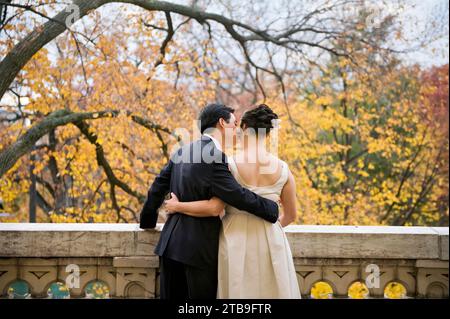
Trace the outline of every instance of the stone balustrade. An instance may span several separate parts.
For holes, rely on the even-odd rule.
[[[43,298],[60,290],[75,298],[106,296],[114,298],[157,298],[159,294],[158,259],[153,253],[162,225],[151,231],[140,230],[137,224],[13,224],[5,223],[0,225],[0,297],[20,297]],[[326,283],[332,288],[333,298],[347,298],[350,286],[356,282],[369,283],[369,298],[384,298],[387,285],[397,283],[404,287],[408,298],[448,298],[448,254],[449,228],[421,227],[369,227],[347,226],[288,226],[286,232],[293,253],[299,286],[304,297],[310,297],[312,286],[318,282]],[[64,284],[68,284],[70,289],[66,292]],[[379,270],[379,276],[374,277]]]

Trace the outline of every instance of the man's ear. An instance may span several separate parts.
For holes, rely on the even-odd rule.
[[[226,123],[225,119],[221,118],[220,118],[218,123],[220,127],[224,128]]]

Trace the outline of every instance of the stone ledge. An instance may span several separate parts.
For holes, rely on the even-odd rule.
[[[433,227],[432,229],[439,235],[441,251],[440,252],[440,259],[448,261],[449,259],[449,228],[447,227]]]
[[[437,260],[417,260],[415,266],[418,268],[430,268],[447,269],[449,268],[449,264],[447,261]]]
[[[143,257],[138,256],[134,257],[115,257],[113,260],[113,266],[117,268],[159,268],[159,259],[157,256],[151,257]]]
[[[286,232],[294,257],[300,258],[399,259],[448,260],[448,228],[423,227],[320,226],[298,225],[286,227]],[[28,224],[6,223],[0,225],[0,257],[129,257],[133,256],[152,257],[154,248],[158,241],[161,224],[154,230],[141,230],[138,224]]]
[[[412,227],[368,226],[290,226],[285,229],[295,257],[316,258],[361,258],[384,259],[438,259],[443,256],[441,244],[448,240],[448,228]]]

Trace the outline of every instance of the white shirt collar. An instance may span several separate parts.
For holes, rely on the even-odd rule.
[[[218,150],[222,152],[222,148],[220,143],[219,143],[217,139],[216,139],[210,135],[205,133],[205,134],[202,135],[208,137],[213,141],[213,142]]]

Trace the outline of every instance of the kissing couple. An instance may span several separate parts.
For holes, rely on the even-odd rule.
[[[140,229],[152,229],[156,227],[159,208],[164,204],[169,214],[155,251],[160,258],[160,299],[297,299],[301,298],[291,251],[283,228],[296,219],[296,187],[294,178],[287,164],[266,150],[266,141],[278,118],[271,108],[264,104],[244,113],[240,121],[239,154],[229,157],[223,152],[231,136],[234,144],[237,139],[238,124],[232,108],[219,104],[210,104],[201,111],[199,118],[201,138],[177,150],[155,180],[148,192],[148,196],[140,216]],[[170,192],[172,198],[164,200]]]

